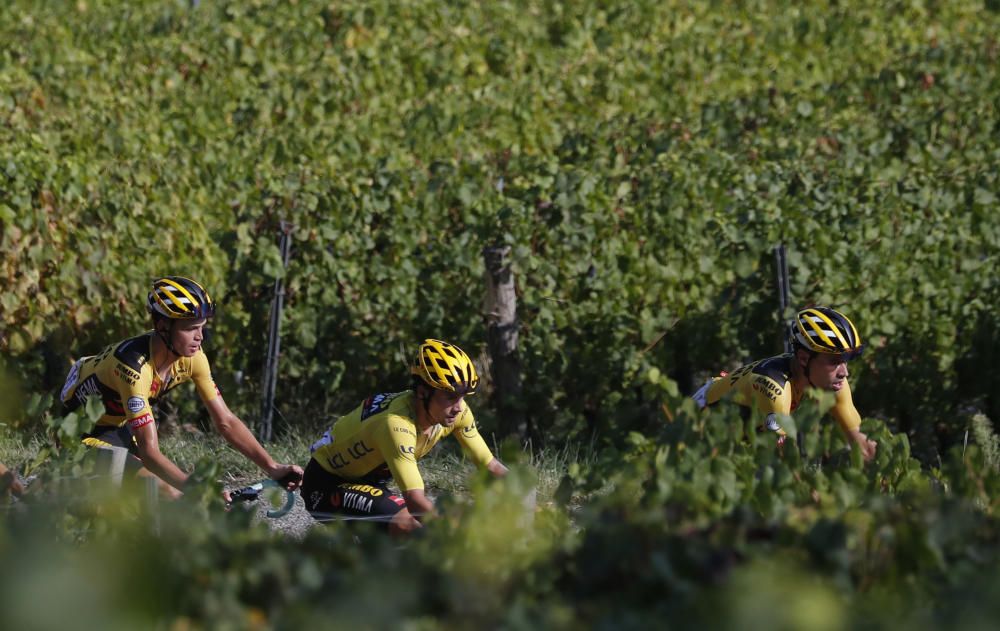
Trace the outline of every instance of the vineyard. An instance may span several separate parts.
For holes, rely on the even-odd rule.
[[[4,628],[254,628],[569,628],[728,627],[751,628],[992,628],[998,616],[1000,409],[998,260],[1000,256],[1000,2],[962,1],[676,2],[445,1],[11,0],[0,7],[0,461],[38,476],[34,499],[0,507],[0,625]],[[184,426],[209,427],[195,395],[182,388],[156,411],[173,454],[203,481],[178,504],[161,505],[154,525],[138,494],[108,497],[71,481],[94,473],[74,438],[92,421],[85,411],[64,418],[55,400],[72,360],[148,328],[143,302],[153,277],[181,273],[205,283],[220,305],[205,348],[226,401],[251,427],[259,420],[273,286],[280,278],[285,288],[274,449],[305,465],[309,440],[371,393],[405,388],[410,354],[425,336],[454,341],[471,353],[489,380],[484,248],[508,245],[516,290],[522,394],[510,402],[489,386],[470,400],[484,435],[493,434],[513,475],[491,482],[455,465],[437,489],[444,516],[402,545],[372,530],[335,523],[292,539],[216,502],[218,482],[235,474],[224,456],[185,456]],[[805,304],[826,304],[850,314],[868,345],[849,376],[865,432],[880,444],[874,463],[846,450],[820,395],[796,413],[791,446],[778,450],[730,405],[699,411],[688,396],[709,376],[782,351],[783,319]],[[772,249],[787,247],[793,305],[779,314]],[[504,415],[513,410],[527,421],[524,433],[508,437]],[[291,225],[288,265],[278,247],[282,225]],[[558,484],[539,484],[539,467],[559,468]],[[538,510],[525,509],[523,497],[538,486]]]

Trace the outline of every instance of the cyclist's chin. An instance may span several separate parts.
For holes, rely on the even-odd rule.
[[[835,382],[831,383],[830,388],[829,388],[831,391],[838,392],[843,389],[844,385],[844,381],[838,381],[840,382]]]

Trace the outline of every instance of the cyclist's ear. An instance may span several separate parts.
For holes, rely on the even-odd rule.
[[[794,350],[794,357],[797,363],[803,368],[807,366],[811,357],[811,353],[807,350],[800,347]]]
[[[165,335],[169,335],[171,329],[170,324],[166,319],[162,318],[154,319],[154,329],[159,333]]]
[[[428,406],[434,395],[435,390],[423,383],[420,383],[415,386],[415,392],[417,400],[424,402],[425,407]]]

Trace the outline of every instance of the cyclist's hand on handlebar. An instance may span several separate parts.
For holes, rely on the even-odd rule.
[[[857,444],[863,459],[866,463],[874,460],[877,452],[877,442],[869,439],[862,431],[855,430],[849,432],[849,436],[852,441]]]
[[[248,486],[237,489],[223,489],[223,496],[226,502],[227,511],[233,504],[247,502],[255,502],[259,497],[263,489],[263,484],[259,482]]]
[[[297,465],[279,464],[274,467],[274,469],[268,473],[271,478],[279,483],[279,485],[288,491],[293,491],[299,488],[301,485],[304,473],[302,468]]]
[[[284,488],[284,505],[278,509],[271,508],[266,511],[266,516],[270,518],[277,518],[286,515],[293,507],[295,503],[295,495],[293,491],[287,489],[281,482],[270,479],[266,479],[237,490],[227,491],[229,502],[226,510],[234,504],[244,502],[255,502],[261,497],[265,489],[273,487]],[[297,475],[293,472],[285,475],[292,479]]]
[[[877,442],[866,438],[861,446],[862,454],[865,462],[871,462],[875,457],[877,450]]]

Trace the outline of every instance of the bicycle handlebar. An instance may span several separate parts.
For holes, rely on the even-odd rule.
[[[279,482],[269,479],[265,479],[238,490],[234,491],[230,494],[230,502],[233,504],[244,502],[252,502],[258,500],[265,488],[277,488],[282,489],[285,493],[285,501],[283,506],[276,510],[268,510],[265,515],[269,518],[278,518],[287,514],[295,504],[295,496],[294,492],[286,490]]]

